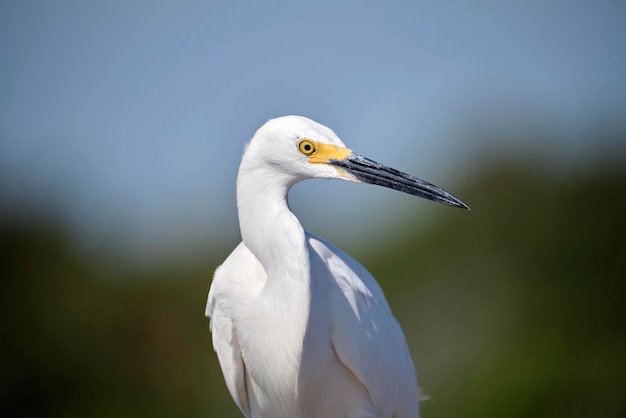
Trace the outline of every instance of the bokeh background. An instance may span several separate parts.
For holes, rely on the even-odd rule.
[[[304,114],[334,129],[353,150],[443,186],[470,204],[472,212],[460,211],[379,188],[319,180],[295,186],[289,202],[307,229],[327,238],[362,262],[379,280],[407,336],[421,386],[431,399],[422,404],[423,417],[626,417],[626,290],[624,268],[626,251],[626,3],[618,1],[336,2],[86,1],[1,1],[0,7],[0,228],[2,343],[0,347],[0,414],[9,417],[240,417],[224,385],[203,313],[212,272],[240,240],[235,209],[235,178],[243,146],[266,119],[285,114]]]

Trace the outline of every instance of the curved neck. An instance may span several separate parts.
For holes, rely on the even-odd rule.
[[[240,167],[237,183],[237,199],[238,213],[242,240],[248,248],[259,260],[266,270],[268,277],[285,274],[289,277],[299,276],[303,273],[302,268],[308,268],[308,255],[306,251],[305,235],[302,227],[298,220],[288,207],[287,194],[293,182],[292,178],[269,169],[257,168],[249,170],[244,159]],[[302,260],[307,260],[306,265],[302,266]]]

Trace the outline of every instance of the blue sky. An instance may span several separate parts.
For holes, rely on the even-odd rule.
[[[0,4],[0,189],[11,205],[42,213],[54,211],[88,247],[102,241],[124,243],[130,251],[157,248],[162,251],[188,241],[216,240],[237,235],[234,182],[243,146],[264,120],[286,114],[302,114],[334,128],[347,145],[361,153],[454,190],[455,181],[479,156],[529,146],[508,138],[493,142],[478,141],[472,130],[497,128],[503,121],[515,122],[520,114],[550,120],[561,133],[545,151],[575,159],[594,150],[595,144],[582,134],[604,114],[621,120],[626,114],[626,5],[619,1],[437,2],[251,2],[151,1],[9,1]],[[382,224],[407,210],[421,210],[428,206],[383,190],[317,181],[297,187],[292,194],[292,203],[312,231],[332,233],[340,225],[357,237],[368,235],[353,207],[372,202],[364,216],[382,216]]]

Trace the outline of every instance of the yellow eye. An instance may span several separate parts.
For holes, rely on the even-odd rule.
[[[303,154],[307,155],[311,155],[315,153],[316,151],[315,143],[312,141],[308,139],[302,139],[298,144],[298,148]]]

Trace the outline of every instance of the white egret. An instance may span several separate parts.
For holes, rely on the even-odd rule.
[[[206,307],[215,350],[230,394],[245,416],[255,418],[344,417],[414,418],[419,416],[416,375],[403,332],[395,319],[377,282],[364,267],[328,242],[304,230],[288,206],[287,195],[291,186],[300,181],[312,178],[329,178],[381,185],[455,207],[468,208],[462,201],[434,185],[373,161],[349,150],[332,130],[305,117],[285,116],[268,121],[256,132],[244,152],[237,179],[237,205],[242,241],[215,272]]]

